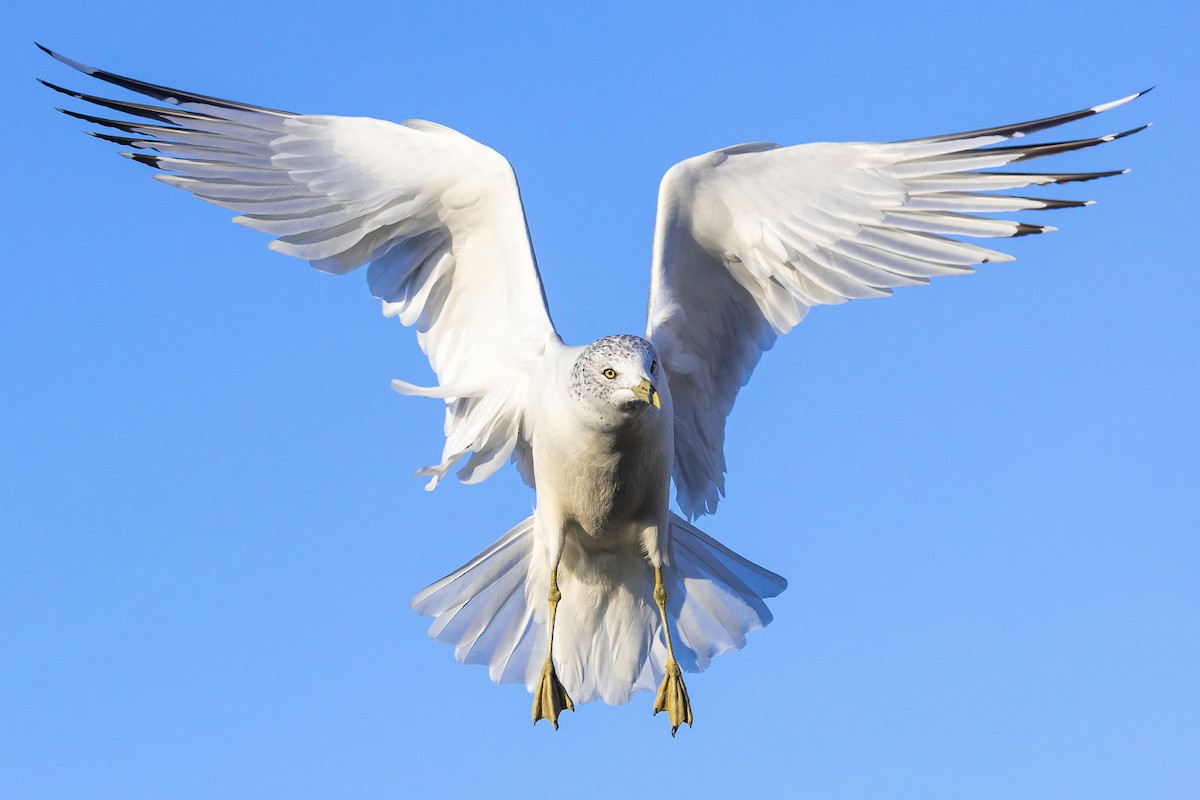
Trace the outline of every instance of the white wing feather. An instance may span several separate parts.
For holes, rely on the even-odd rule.
[[[306,260],[322,271],[343,274],[370,262],[367,278],[372,293],[383,301],[384,312],[414,327],[441,386],[427,389],[396,380],[392,386],[402,393],[445,398],[447,408],[443,457],[439,464],[422,470],[433,487],[462,457],[472,454],[457,476],[469,483],[487,479],[514,453],[528,452],[521,432],[531,429],[531,382],[540,380],[538,356],[558,338],[548,314],[513,170],[497,152],[449,128],[415,119],[398,124],[375,119],[294,114],[161,87],[91,68],[47,50],[54,58],[96,78],[151,97],[167,106],[150,106],[90,96],[47,85],[79,99],[152,121],[116,120],[65,112],[128,135],[94,134],[143,152],[122,154],[165,171],[155,177],[211,203],[242,212],[233,221],[275,236],[271,249]],[[532,483],[532,461],[517,465]]]
[[[1079,206],[1088,203],[986,194],[982,192],[1106,177],[1117,172],[1068,174],[979,172],[984,169],[1104,143],[1142,129],[1090,139],[1036,145],[995,147],[996,143],[1097,114],[1141,96],[1135,96],[1055,117],[996,128],[893,143],[818,143],[787,147],[770,144],[739,145],[686,160],[669,169],[660,187],[647,330],[666,368],[675,408],[675,479],[680,507],[692,517],[713,511],[724,492],[724,425],[740,387],[748,380],[762,352],[803,319],[810,307],[889,295],[894,287],[928,282],[934,276],[970,273],[972,264],[1013,260],[1005,254],[946,236],[1005,237],[1050,231],[1052,227],[974,216],[979,213]]]

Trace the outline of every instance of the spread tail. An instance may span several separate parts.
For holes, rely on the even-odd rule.
[[[559,676],[575,703],[599,700],[615,705],[627,702],[635,691],[654,690],[662,677],[667,656],[657,609],[653,599],[653,571],[640,553],[606,552],[573,558],[569,547],[557,572],[562,597],[556,621],[554,658]],[[522,683],[533,690],[545,660],[548,572],[539,548],[534,547],[533,520],[530,516],[469,562],[416,595],[411,604],[418,613],[436,618],[428,631],[432,639],[455,646],[455,657],[461,663],[487,665],[493,682]],[[704,671],[715,655],[742,648],[748,632],[765,626],[773,619],[763,599],[778,595],[787,585],[784,579],[738,555],[676,515],[671,515],[670,564],[663,569],[676,659],[686,672]]]

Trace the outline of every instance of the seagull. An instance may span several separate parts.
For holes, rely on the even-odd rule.
[[[533,693],[532,718],[558,726],[559,715],[579,702],[627,703],[635,692],[656,690],[653,713],[667,712],[672,736],[694,716],[682,673],[703,671],[715,655],[743,647],[748,633],[771,622],[766,600],[785,590],[787,581],[708,537],[691,522],[714,511],[725,492],[725,422],[762,354],[817,306],[890,295],[894,288],[973,271],[973,265],[1011,261],[1011,256],[961,239],[1041,235],[1054,227],[979,215],[1091,205],[1090,201],[1039,198],[1003,192],[1110,177],[1128,170],[1065,173],[1005,171],[998,167],[1111,142],[1147,127],[1098,137],[1026,145],[1023,137],[1114,109],[1146,92],[1058,116],[958,133],[882,143],[739,144],[687,159],[668,169],[659,191],[645,334],[613,334],[581,347],[564,343],[551,321],[513,169],[503,155],[456,131],[429,121],[299,114],[160,86],[90,67],[38,45],[45,53],[83,74],[152,99],[154,104],[108,99],[42,83],[73,98],[124,115],[121,119],[58,109],[109,131],[91,134],[127,149],[120,155],[156,169],[155,179],[238,214],[233,221],[274,236],[269,248],[342,275],[368,264],[367,283],[385,313],[412,328],[438,379],[434,387],[393,380],[396,392],[445,402],[445,443],[440,462],[419,470],[432,490],[452,470],[467,485],[484,481],[510,460],[535,493],[535,510],[487,549],[413,597],[413,609],[434,619],[429,636],[454,647],[457,661],[487,666],[492,681],[522,683]],[[671,511],[671,482],[679,512]]]

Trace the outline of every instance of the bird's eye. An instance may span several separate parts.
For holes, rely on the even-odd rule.
[[[608,379],[615,379],[617,372],[611,368],[606,368],[602,374]]]
[[[651,366],[650,365],[650,370],[652,373],[656,371],[657,367],[657,361],[653,359]]]

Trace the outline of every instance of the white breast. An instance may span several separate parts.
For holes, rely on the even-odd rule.
[[[566,389],[569,366],[550,379],[542,401],[533,442],[538,507],[553,506],[568,527],[580,535],[607,540],[621,540],[638,535],[645,526],[666,518],[673,451],[673,420],[670,396],[664,381],[660,393],[661,408],[646,407],[626,420],[601,419],[571,397]]]

